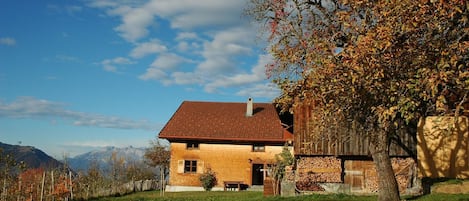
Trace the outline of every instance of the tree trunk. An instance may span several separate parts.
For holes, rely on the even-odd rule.
[[[379,190],[378,197],[378,201],[399,201],[400,197],[399,193],[398,186],[392,166],[390,157],[388,153],[388,143],[389,141],[387,135],[383,132],[373,134],[370,136],[371,142],[370,151],[377,171],[378,177],[378,186]]]
[[[54,182],[54,172],[52,169],[51,174],[51,189],[52,201],[56,200],[55,199],[54,192],[55,189],[54,188],[55,183]]]
[[[160,187],[161,191],[160,192],[160,196],[164,196],[165,190],[165,168],[164,166],[160,166]]]
[[[70,193],[70,199],[72,200],[74,199],[73,190],[72,175],[71,171],[69,169],[69,179],[70,185],[69,183],[70,187],[69,189]]]
[[[44,192],[45,180],[46,173],[44,170],[41,184],[41,186],[40,201],[43,201],[44,196]]]

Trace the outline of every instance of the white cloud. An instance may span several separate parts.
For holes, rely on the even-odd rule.
[[[117,58],[110,59],[106,59],[102,61],[101,62],[102,65],[104,70],[110,72],[119,73],[119,69],[118,66],[135,64],[136,62],[133,61],[123,57],[115,57]]]
[[[201,84],[204,82],[202,76],[192,72],[175,72],[171,75],[173,79],[175,84],[183,85],[196,84]]]
[[[242,12],[248,0],[234,1],[204,0],[193,1],[189,0],[150,0],[145,2],[131,3],[132,1],[93,0],[90,5],[103,9],[108,16],[120,17],[122,21],[115,29],[122,38],[131,43],[137,45],[129,53],[130,58],[139,59],[151,54],[156,54],[156,58],[138,78],[142,80],[155,80],[166,85],[176,84],[181,85],[196,85],[202,87],[207,93],[217,93],[220,88],[243,88],[238,94],[254,93],[261,95],[267,81],[265,74],[265,66],[271,58],[265,55],[257,56],[255,41],[257,37],[256,28],[242,19]],[[170,28],[164,27],[172,38],[159,38],[159,31],[155,25],[164,26],[168,21]],[[115,65],[108,65],[110,71],[118,71]],[[249,89],[258,89],[256,93],[242,87],[249,86]],[[263,94],[264,98],[279,91]],[[149,36],[156,38],[144,43],[138,41],[148,41]],[[254,58],[258,59],[257,64],[252,64]],[[158,41],[165,40],[165,47]]]
[[[228,74],[232,73],[236,71],[236,66],[235,62],[231,61],[229,57],[224,56],[220,56],[218,57],[214,57],[206,58],[206,60],[199,64],[197,68],[199,68],[197,70],[202,73],[204,73],[208,76],[210,76],[222,74]]]
[[[181,32],[179,33],[178,33],[175,39],[179,41],[180,40],[196,39],[199,39],[196,33],[194,32]]]
[[[122,16],[123,23],[114,29],[119,32],[121,37],[122,37],[128,41],[134,42],[143,37],[147,36],[149,32],[147,27],[153,23],[154,14],[144,8],[136,8],[129,11]]]
[[[147,81],[148,80],[156,80],[164,84],[165,85],[170,85],[172,82],[170,78],[167,73],[160,69],[156,68],[148,68],[145,73],[141,75],[138,77],[139,79]]]
[[[119,0],[89,0],[88,2],[88,6],[92,7],[101,8],[111,8],[121,6],[125,6],[123,5],[129,4],[132,2],[137,2],[137,1]]]
[[[197,70],[205,73],[210,74],[231,73],[236,70],[236,65],[234,65],[238,62],[234,60],[236,56],[246,56],[252,53],[252,49],[251,48],[253,39],[255,38],[255,34],[250,28],[246,26],[236,27],[216,32],[214,36],[212,41],[208,41],[204,43],[204,48],[202,54],[205,60],[205,61],[200,64],[199,65]]]
[[[188,51],[190,48],[190,47],[189,43],[185,41],[182,41],[178,43],[177,48],[179,51],[184,52]]]
[[[88,3],[89,6],[98,8],[105,9],[107,14],[113,16],[120,16],[122,19],[122,23],[114,29],[127,41],[134,42],[148,35],[149,33],[148,27],[152,25],[156,16],[170,21],[171,28],[187,30],[197,27],[222,26],[228,26],[238,24],[240,20],[242,11],[247,1],[230,1],[208,0],[200,0],[196,1],[188,0],[152,0],[146,3],[139,1],[135,2],[122,0],[118,1],[95,0]]]
[[[160,43],[158,40],[150,40],[152,41],[137,44],[137,46],[130,52],[130,56],[133,58],[141,58],[150,54],[160,53],[165,52],[167,51],[167,47],[161,44]]]
[[[193,62],[190,60],[173,53],[166,53],[168,54],[164,54],[160,55],[157,59],[156,58],[150,66],[154,68],[158,68],[163,70],[176,69],[177,69],[178,65],[183,64],[181,63],[186,63]]]
[[[78,126],[100,127],[105,128],[128,129],[156,130],[160,125],[152,123],[146,120],[135,120],[127,119],[115,116],[110,116],[86,113],[75,111],[65,109],[66,104],[39,99],[33,97],[19,97],[11,103],[0,101],[0,117],[15,118],[36,118],[40,119],[47,118],[62,118],[71,121],[73,125]]]
[[[169,76],[167,72],[173,71],[179,69],[183,63],[193,63],[194,61],[185,58],[173,53],[166,53],[158,56],[146,71],[145,73],[139,76],[139,79],[144,80],[157,80],[161,82],[166,85],[174,83],[183,83],[179,81],[171,81]],[[171,76],[174,78],[179,78],[178,74],[176,72],[176,76]]]
[[[257,84],[248,86],[237,92],[236,95],[246,97],[259,97],[270,98],[272,99],[280,95],[280,91],[276,85],[272,83],[263,83],[261,84]]]
[[[14,38],[8,37],[4,37],[0,38],[0,45],[12,46],[16,45],[16,40]]]
[[[117,147],[116,144],[117,146],[116,142],[108,140],[95,140],[97,141],[92,141],[70,142],[63,145],[65,147],[86,148],[88,151],[89,149],[90,148],[99,148],[110,147],[112,146]]]
[[[265,69],[265,65],[272,61],[272,57],[269,55],[260,55],[257,64],[251,69],[251,73],[241,73],[230,76],[221,76],[217,79],[205,85],[205,90],[208,92],[214,92],[217,88],[224,87],[229,87],[246,85],[260,82],[266,80]]]
[[[188,0],[153,0],[144,6],[159,16],[170,20],[172,28],[179,29],[190,29],[196,27],[219,26],[228,26],[234,24],[238,24],[243,9],[246,4],[246,1],[230,1],[208,0],[200,0],[196,1]]]
[[[200,42],[193,42],[181,41],[177,44],[176,48],[178,51],[183,52],[193,53],[198,54],[200,52],[201,48],[201,44],[198,43]]]

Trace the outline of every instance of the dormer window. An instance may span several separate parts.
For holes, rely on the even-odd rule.
[[[252,151],[255,152],[265,152],[265,145],[258,144],[254,144],[252,148]]]
[[[193,142],[188,142],[190,143],[186,143],[186,149],[190,150],[194,150],[199,149],[199,143]]]

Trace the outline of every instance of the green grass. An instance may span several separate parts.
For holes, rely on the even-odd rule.
[[[253,192],[249,191],[237,192],[222,192],[218,191],[214,192],[181,192],[165,193],[165,197],[161,197],[159,191],[146,192],[136,193],[120,197],[113,197],[96,199],[92,201],[237,201],[241,200],[246,201],[310,201],[372,201],[377,200],[377,196],[359,196],[340,194],[321,195],[319,194],[290,197],[284,197],[274,196],[264,197],[262,192]],[[469,201],[469,194],[431,194],[417,197],[403,197],[404,200],[431,201],[440,201],[444,200],[459,201]]]
[[[240,201],[238,200],[248,201],[310,201],[318,200],[325,201],[347,201],[358,200],[369,201],[376,200],[376,196],[356,196],[340,194],[328,195],[308,195],[302,196],[288,197],[272,196],[264,197],[262,192],[242,191],[244,192],[222,192],[218,191],[210,192],[181,192],[165,193],[165,197],[161,197],[158,191],[153,191],[151,192],[145,192],[132,194],[120,197],[113,197],[97,199],[94,201],[171,201],[234,201]]]
[[[469,201],[469,194],[430,194],[422,196],[421,196],[405,199],[408,200],[427,201],[447,201],[445,200],[452,201]]]

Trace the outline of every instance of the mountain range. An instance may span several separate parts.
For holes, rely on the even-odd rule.
[[[11,145],[0,142],[1,156],[5,156],[9,155],[18,163],[22,161],[24,162],[27,168],[38,168],[51,169],[62,168],[65,166],[61,162],[48,155],[41,150],[31,146]]]
[[[121,148],[115,147],[106,147],[79,155],[69,159],[67,162],[73,170],[78,171],[83,170],[87,170],[90,166],[90,165],[94,163],[100,167],[98,168],[104,169],[108,169],[111,159],[114,153],[117,160],[123,159],[123,162],[128,164],[131,163],[142,163],[144,159],[144,155],[146,148],[139,148],[130,146],[130,147]]]
[[[138,164],[143,163],[144,155],[146,148],[128,147],[123,148],[113,147],[106,147],[88,152],[68,159],[65,161],[58,161],[41,150],[31,146],[11,145],[0,142],[1,155],[4,156],[10,155],[17,162],[23,161],[26,165],[26,168],[36,168],[53,169],[62,168],[68,165],[73,171],[87,170],[91,164],[95,163],[100,168],[105,170],[109,168],[112,155],[115,154],[116,159],[119,160],[127,164],[134,163]]]

